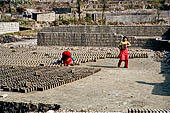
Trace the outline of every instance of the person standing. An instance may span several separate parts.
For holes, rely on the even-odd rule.
[[[124,36],[122,41],[121,41],[119,45],[120,53],[118,57],[120,58],[120,59],[118,63],[118,67],[120,67],[123,60],[124,62],[125,60],[125,64],[124,68],[128,68],[128,47],[132,45],[127,41],[127,37],[125,36]]]

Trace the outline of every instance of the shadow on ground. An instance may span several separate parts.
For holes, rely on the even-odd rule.
[[[165,40],[170,40],[170,29],[169,27],[168,31],[166,31],[162,36],[164,41]]]
[[[100,65],[88,65],[89,67],[93,67],[106,68],[119,68],[117,66],[113,66],[103,65],[104,66]]]
[[[153,91],[152,89],[152,94],[157,95],[166,96],[170,96],[170,67],[169,67],[164,63],[166,62],[162,62],[161,65],[161,73],[159,74],[162,74],[165,78],[164,82],[160,83],[151,83],[143,81],[136,81],[137,83],[142,84],[150,85],[154,86]]]

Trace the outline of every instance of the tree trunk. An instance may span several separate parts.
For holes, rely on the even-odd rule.
[[[79,23],[81,19],[81,13],[80,2],[78,2],[78,9],[79,19]]]
[[[158,8],[157,10],[157,17],[158,17],[157,19],[159,22],[160,18],[160,13]]]
[[[103,4],[102,17],[102,21],[101,23],[103,26],[104,22],[104,16],[106,5],[105,0],[103,0]]]

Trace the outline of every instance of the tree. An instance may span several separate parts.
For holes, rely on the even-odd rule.
[[[16,8],[17,12],[21,14],[25,11],[26,11],[26,8],[22,6],[20,6]]]
[[[81,12],[82,14],[81,9],[83,5],[83,2],[85,1],[81,0],[77,0],[77,11],[79,15],[79,22],[81,19]]]
[[[159,11],[162,6],[163,6],[162,2],[164,1],[162,0],[151,0],[150,3],[156,10],[157,8],[157,17],[159,18],[157,18],[159,21],[160,12]]]
[[[101,22],[103,22],[100,24],[104,24],[105,23],[105,19],[104,15],[106,8],[106,0],[102,0],[103,7],[102,10],[102,18]]]

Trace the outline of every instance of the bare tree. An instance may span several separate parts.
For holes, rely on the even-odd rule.
[[[102,17],[101,24],[105,24],[105,19],[104,15],[106,8],[106,0],[102,0],[103,7],[102,10]]]
[[[79,11],[77,11],[79,15],[79,22],[81,19],[81,9],[83,2],[82,0],[77,0],[77,10]]]

